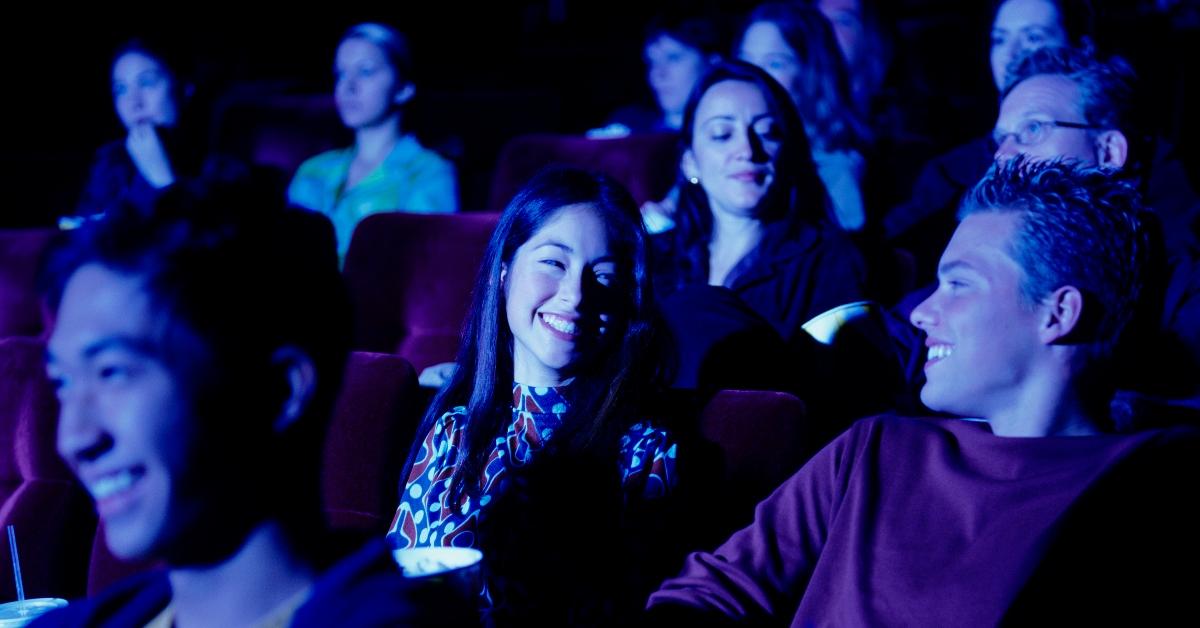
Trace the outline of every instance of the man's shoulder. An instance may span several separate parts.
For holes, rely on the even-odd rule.
[[[885,432],[891,435],[938,435],[968,433],[987,431],[986,423],[981,420],[924,416],[912,416],[893,414],[882,414],[858,419],[848,431],[856,430],[862,433],[874,433]]]

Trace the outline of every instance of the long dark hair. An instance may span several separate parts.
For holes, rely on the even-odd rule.
[[[691,148],[696,121],[695,116],[699,102],[710,88],[723,81],[739,81],[752,84],[761,91],[777,124],[777,131],[781,137],[780,148],[775,160],[774,180],[757,216],[765,223],[771,241],[793,238],[805,228],[826,228],[832,219],[829,197],[818,175],[804,126],[789,95],[783,87],[761,68],[742,61],[727,61],[714,66],[698,83],[685,108],[681,136],[681,153]],[[712,211],[702,184],[690,184],[681,174],[679,203],[676,213],[677,228],[673,231],[675,258],[667,262],[676,266],[674,276],[683,284],[708,281],[708,245],[712,237],[713,223]]]
[[[155,61],[163,70],[171,84],[170,93],[180,119],[189,103],[194,84],[193,70],[190,63],[182,54],[166,43],[147,37],[136,37],[125,41],[116,48],[110,59],[109,67],[111,72],[121,58],[128,54],[139,54]]]
[[[120,59],[129,54],[139,54],[155,61],[166,75],[170,83],[169,93],[176,111],[176,121],[172,126],[157,129],[174,169],[183,174],[195,175],[200,173],[203,159],[210,148],[206,125],[196,119],[205,117],[207,112],[196,109],[207,109],[205,103],[197,102],[197,84],[193,62],[175,46],[157,38],[142,36],[130,39],[120,44],[112,54],[108,68],[111,74]],[[203,100],[205,96],[201,94],[199,100]]]
[[[800,93],[794,95],[794,102],[812,137],[811,142],[823,151],[863,150],[869,142],[870,130],[853,97],[849,70],[839,47],[831,24],[817,9],[792,3],[774,2],[760,5],[749,14],[739,34],[734,51],[740,51],[745,34],[751,25],[762,22],[774,24],[795,55],[801,70]]]
[[[516,251],[566,206],[586,205],[598,214],[606,229],[610,250],[618,261],[618,295],[610,331],[605,335],[606,343],[577,373],[566,391],[570,410],[553,447],[567,454],[591,450],[596,444],[605,449],[616,447],[611,436],[621,434],[633,419],[632,403],[640,397],[640,390],[661,378],[652,347],[654,343],[653,305],[646,261],[646,238],[636,204],[625,188],[607,176],[570,169],[553,169],[539,174],[517,193],[505,209],[485,253],[466,320],[454,375],[434,399],[417,434],[422,440],[442,414],[464,405],[466,447],[461,449],[451,488],[454,498],[475,494],[493,440],[511,420],[513,369],[513,337],[505,316],[505,295],[500,281],[501,269],[511,264]],[[417,442],[406,464],[403,479],[407,479],[421,442]]]

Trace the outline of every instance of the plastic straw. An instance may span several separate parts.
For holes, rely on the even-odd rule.
[[[11,553],[15,578],[15,582],[18,601],[23,606],[25,598],[16,542],[14,526],[10,524],[7,527],[7,532]]]

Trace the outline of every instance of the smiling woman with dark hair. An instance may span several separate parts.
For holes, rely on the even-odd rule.
[[[489,618],[507,623],[532,616],[549,625],[585,624],[614,588],[629,586],[629,572],[638,570],[646,557],[620,560],[626,539],[612,533],[624,527],[628,510],[667,495],[674,483],[675,447],[666,433],[638,419],[644,391],[657,380],[651,288],[646,269],[645,236],[632,197],[610,178],[574,170],[555,170],[536,176],[510,203],[502,215],[483,259],[453,376],[432,402],[406,467],[400,503],[388,537],[395,547],[475,547],[484,551]],[[601,581],[622,572],[617,584]]]

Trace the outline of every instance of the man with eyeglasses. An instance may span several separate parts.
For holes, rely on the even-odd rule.
[[[1135,111],[1135,77],[1131,67],[1118,57],[1103,62],[1090,54],[1069,48],[1045,48],[1030,53],[1011,69],[1009,82],[1003,92],[999,115],[993,133],[997,161],[1023,154],[1035,159],[1063,158],[1119,170],[1144,181],[1143,190],[1162,223],[1167,245],[1173,253],[1196,248],[1197,197],[1188,184],[1178,162],[1166,158],[1151,139],[1139,134]]]
[[[1200,276],[1197,272],[1197,199],[1180,172],[1170,171],[1179,166],[1154,155],[1154,143],[1138,134],[1134,111],[1135,77],[1130,67],[1118,57],[1104,62],[1087,53],[1069,48],[1045,48],[1032,52],[1010,69],[1010,81],[1004,90],[993,137],[996,147],[995,159],[1002,163],[1021,154],[1036,160],[1065,159],[1121,171],[1122,175],[1145,181],[1145,193],[1160,225],[1167,254],[1163,278],[1160,323],[1164,333],[1144,354],[1148,359],[1144,375],[1134,385],[1139,390],[1169,397],[1198,396],[1195,367],[1200,361]]]
[[[1124,166],[1129,154],[1129,140],[1121,129],[1130,128],[1125,98],[1113,98],[1131,93],[1132,73],[1123,61],[1116,59],[1107,64],[1096,62],[1091,57],[1067,48],[1049,48],[1035,51],[1018,64],[1012,81],[1004,91],[999,114],[993,133],[997,160],[1006,160],[1021,154],[1037,159],[1066,158],[1086,164],[1118,169]]]
[[[1138,180],[1141,191],[1163,224],[1167,245],[1174,254],[1197,248],[1197,210],[1200,199],[1189,183],[1181,162],[1173,156],[1170,145],[1142,134],[1134,114],[1139,90],[1133,70],[1118,58],[1102,60],[1092,52],[1070,47],[1048,47],[1031,51],[1007,69],[1008,82],[1001,91],[1000,112],[992,134],[994,158],[1005,159],[1021,153],[1036,159],[1065,158],[1116,169]],[[917,257],[921,278],[928,274],[935,252],[948,239],[954,207],[971,183],[983,175],[993,162],[984,156],[982,139],[978,150],[964,151],[952,162],[932,164],[915,183],[913,198],[907,203],[893,209],[883,221],[892,243],[910,250]]]

